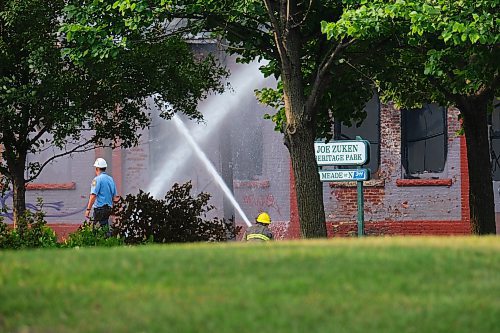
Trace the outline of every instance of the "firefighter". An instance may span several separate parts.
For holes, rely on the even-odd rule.
[[[268,226],[271,222],[271,218],[267,212],[261,212],[256,219],[256,224],[248,228],[243,236],[243,240],[248,241],[268,241],[273,240],[273,235]]]

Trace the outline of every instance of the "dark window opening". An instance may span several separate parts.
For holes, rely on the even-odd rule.
[[[355,140],[358,135],[363,139],[370,142],[370,160],[368,164],[362,167],[370,169],[371,173],[371,178],[377,178],[378,174],[380,158],[380,101],[377,95],[374,95],[370,101],[365,105],[366,117],[358,128],[355,123],[351,126],[347,126],[338,121],[335,122],[334,135],[334,140]],[[338,167],[341,168],[353,168],[352,167]]]
[[[231,129],[230,142],[228,143],[231,147],[233,175],[234,179],[243,180],[257,180],[261,178],[263,166],[263,154],[264,144],[263,140],[262,119],[259,106],[252,98],[244,103],[240,103],[240,107],[245,108],[245,111],[233,116]]]
[[[403,110],[401,115],[402,123],[401,129],[402,137],[402,163],[405,171],[404,178],[420,178],[425,174],[439,173],[443,172],[447,155],[447,115],[446,108],[433,104],[428,104],[419,109],[407,110]],[[433,178],[439,178],[438,175],[429,175]]]
[[[494,181],[500,181],[500,99],[496,99],[493,104],[493,108],[491,116],[489,120],[490,128],[491,155],[492,171],[492,177]]]

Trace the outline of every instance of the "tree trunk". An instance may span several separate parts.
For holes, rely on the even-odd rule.
[[[306,99],[303,86],[300,53],[302,47],[300,37],[297,31],[290,31],[286,39],[286,46],[287,56],[282,62],[282,78],[286,119],[285,142],[290,154],[295,180],[300,225],[302,237],[307,238],[318,238],[327,237],[324,208],[322,183],[320,181],[314,150],[315,132],[315,123],[312,116],[312,110],[306,110]]]
[[[23,215],[26,209],[26,187],[25,189],[26,182],[24,172],[25,172],[27,153],[22,154],[16,153],[16,150],[11,145],[5,144],[4,147],[5,151],[4,155],[9,173],[9,178],[12,183],[13,199],[13,226],[16,227],[19,220],[19,217]]]
[[[301,234],[303,238],[321,238],[327,236],[323,199],[323,193],[322,184],[320,180],[314,152],[314,142],[315,138],[312,130],[304,126],[298,126],[293,134],[291,133],[286,134],[288,139],[288,147],[290,154],[295,181]]]
[[[487,117],[488,98],[468,97],[459,107],[463,117],[463,123],[466,140],[469,175],[469,197],[471,228],[472,233],[480,235],[491,234],[495,234],[496,230],[495,224],[494,201],[489,142],[488,138]]]
[[[26,209],[26,191],[25,184],[26,186],[24,175],[24,169],[20,172],[16,172],[16,174],[13,174],[12,180],[13,196],[13,218],[14,228],[15,228],[20,218],[24,213]]]

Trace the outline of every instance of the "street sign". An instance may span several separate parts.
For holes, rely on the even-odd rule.
[[[316,160],[318,166],[334,166],[343,165],[358,166],[358,168],[353,170],[341,169],[319,171],[321,182],[349,181],[356,181],[357,191],[357,204],[358,212],[357,216],[358,228],[358,237],[362,237],[364,233],[364,209],[363,186],[363,181],[370,179],[370,173],[369,169],[363,169],[359,167],[368,163],[370,155],[369,150],[370,145],[368,141],[364,140],[359,136],[356,136],[356,140],[348,140],[336,141],[329,143],[315,142],[314,145]]]
[[[340,141],[336,141],[328,143],[316,142],[314,144],[316,159],[318,166],[333,165],[366,165],[369,161],[369,142],[365,140],[344,140]]]
[[[370,174],[369,169],[338,169],[334,170],[319,171],[320,176],[320,180],[323,182],[350,181],[365,181],[370,179]]]

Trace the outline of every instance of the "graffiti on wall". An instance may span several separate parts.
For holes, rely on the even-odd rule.
[[[45,217],[52,217],[59,218],[66,217],[78,214],[82,214],[85,210],[87,206],[85,206],[80,209],[76,209],[72,211],[66,212],[62,212],[64,205],[64,201],[57,201],[55,202],[43,202],[43,209],[46,213]],[[0,210],[1,208],[0,216],[4,217],[12,221],[13,219],[13,210],[8,208],[12,206],[8,204],[12,202],[13,195],[13,191],[7,191],[4,195],[0,197]],[[26,202],[26,208],[33,212],[39,211],[39,207],[34,203]]]
[[[252,194],[246,194],[243,198],[244,204],[254,207],[261,211],[269,210],[271,208],[275,209],[279,216],[282,216],[280,208],[273,195],[271,194],[256,195]]]

